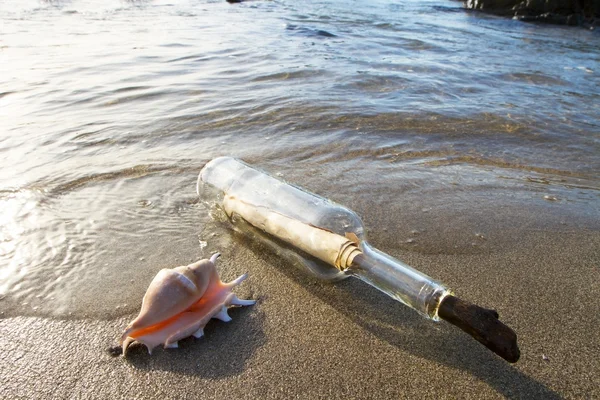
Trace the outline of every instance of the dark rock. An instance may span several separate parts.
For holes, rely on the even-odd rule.
[[[600,20],[600,0],[466,0],[464,4],[466,8],[477,10],[503,16],[510,16],[525,21],[542,22],[567,25],[576,25],[594,27]]]
[[[112,356],[112,357],[116,357],[121,355],[123,351],[122,350],[122,346],[120,345],[113,345],[107,349],[108,354]]]

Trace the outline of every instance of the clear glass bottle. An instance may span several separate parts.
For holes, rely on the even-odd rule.
[[[201,199],[212,210],[218,210],[231,222],[232,226],[245,234],[260,240],[278,253],[318,278],[326,280],[335,280],[353,276],[378,289],[430,319],[435,320],[443,319],[461,329],[494,352],[510,362],[516,362],[520,355],[515,332],[500,321],[497,312],[477,306],[454,296],[447,287],[426,275],[370,246],[367,241],[362,221],[352,210],[278,179],[237,159],[229,157],[219,157],[207,163],[198,175],[197,192]]]
[[[267,243],[278,252],[319,279],[336,280],[354,276],[364,281],[429,318],[438,320],[437,311],[441,300],[450,292],[445,286],[411,267],[375,249],[367,243],[363,223],[354,212],[343,206],[278,179],[235,158],[221,157],[211,161],[201,170],[197,184],[197,191],[201,199],[211,207],[215,205],[225,212],[233,224],[246,233],[252,234]],[[336,265],[336,255],[328,256],[332,252],[338,252],[345,244],[347,253],[351,253],[352,261]],[[332,239],[331,252],[323,256],[323,251],[313,249]],[[265,227],[264,221],[268,218],[271,222],[269,227]],[[257,209],[260,215],[254,218]]]

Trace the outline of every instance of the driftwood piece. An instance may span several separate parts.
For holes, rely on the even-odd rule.
[[[507,361],[513,363],[517,362],[520,356],[520,351],[518,347],[516,333],[510,328],[500,321],[498,313],[494,310],[486,309],[470,303],[450,295],[445,297],[439,307],[438,312],[439,317],[456,326],[470,335],[489,349]]]

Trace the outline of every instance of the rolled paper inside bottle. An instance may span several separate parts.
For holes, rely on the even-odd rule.
[[[334,266],[342,271],[348,268],[356,256],[362,252],[354,242],[345,237],[324,229],[300,221],[269,209],[263,206],[256,206],[245,202],[231,195],[225,195],[223,201],[223,207],[226,214],[231,218],[236,214],[255,227],[288,243],[330,265]]]

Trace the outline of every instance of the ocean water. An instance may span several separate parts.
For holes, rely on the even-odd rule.
[[[0,317],[19,315],[111,317],[136,310],[141,293],[125,289],[131,285],[145,286],[159,267],[190,261],[211,251],[241,246],[234,238],[218,230],[195,195],[195,178],[205,162],[219,155],[234,155],[350,207],[363,216],[380,243],[420,252],[451,237],[441,248],[456,254],[491,250],[494,237],[507,231],[493,210],[531,210],[537,219],[599,221],[600,209],[600,37],[597,31],[526,23],[465,11],[459,2],[447,0],[253,1],[237,4],[211,0],[133,1],[117,0],[29,1],[3,0],[0,6]],[[436,223],[435,217],[450,220],[457,215],[457,225]],[[389,210],[384,219],[372,210]],[[460,227],[466,236],[451,231]]]

